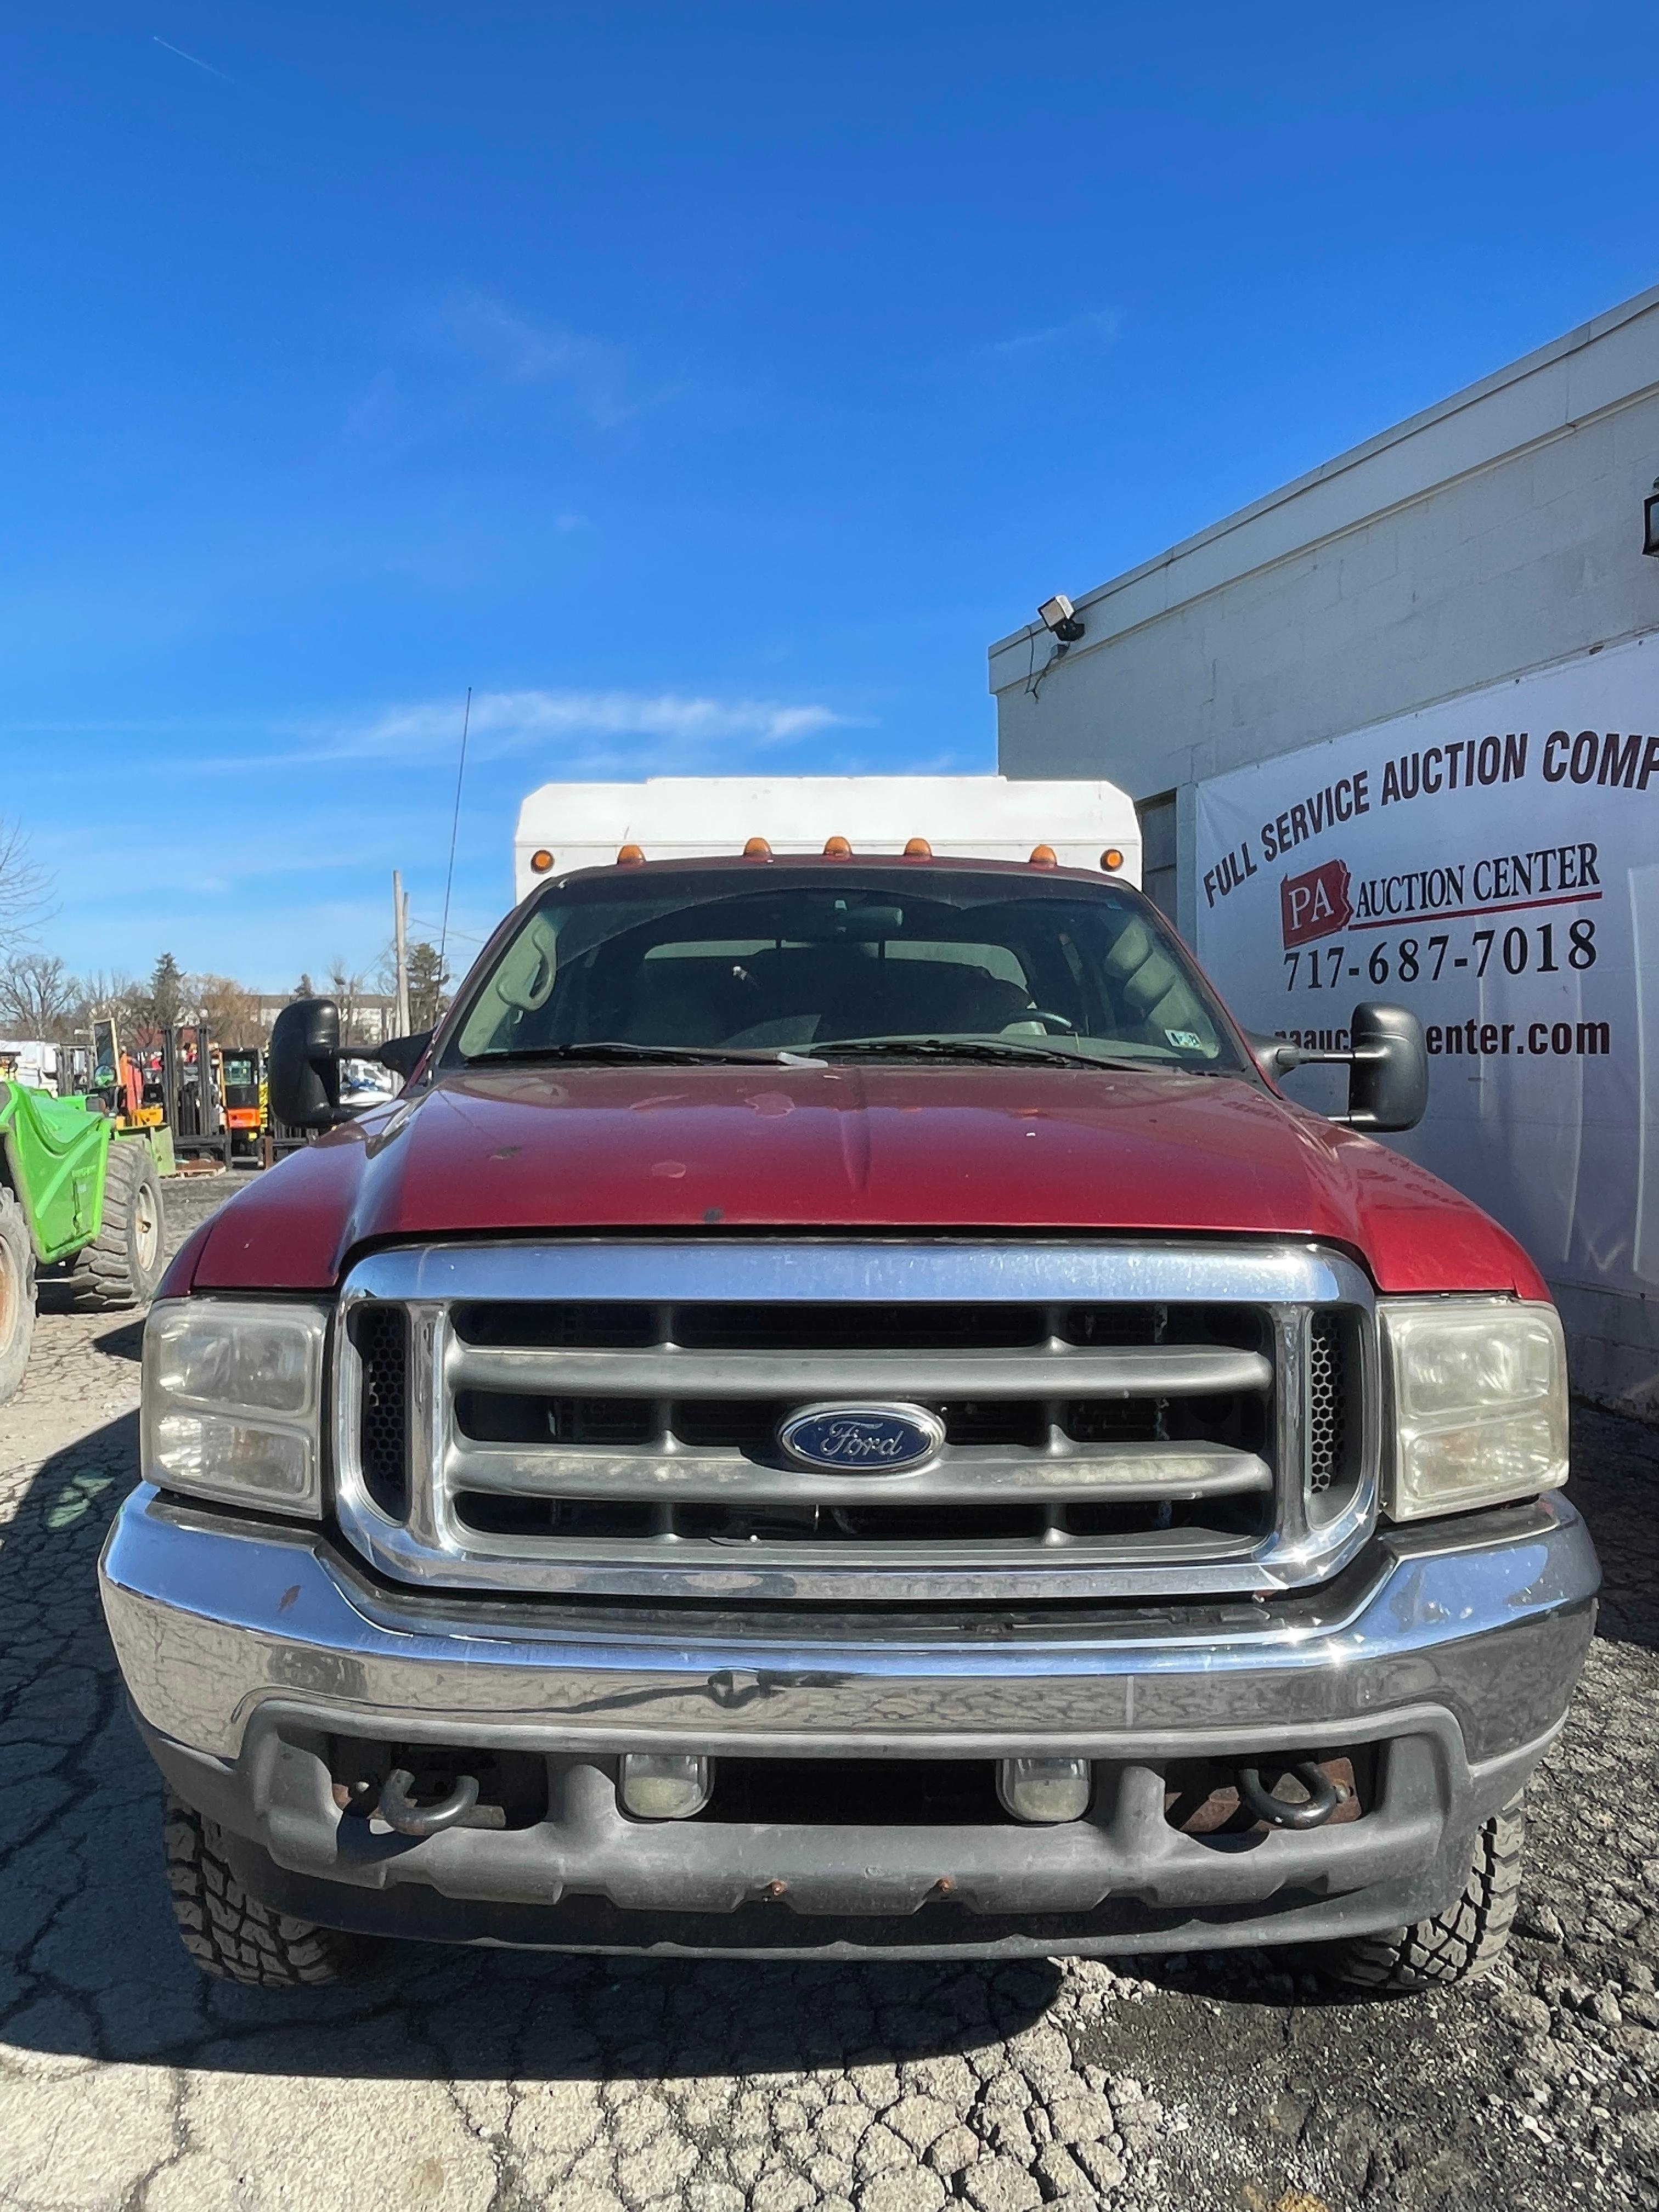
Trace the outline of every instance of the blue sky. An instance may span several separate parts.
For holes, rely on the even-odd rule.
[[[1076,593],[1658,278],[1659,14],[1647,6],[1103,6],[1062,10],[896,0],[653,6],[52,3],[0,26],[5,344],[0,350],[0,800],[58,881],[45,940],[77,968],[146,971],[160,951],[274,990],[334,957],[371,969],[389,933],[389,869],[403,866],[422,934],[440,915],[463,696],[475,690],[453,924],[465,952],[507,904],[516,800],[549,777],[994,765],[983,650],[1055,587]]]

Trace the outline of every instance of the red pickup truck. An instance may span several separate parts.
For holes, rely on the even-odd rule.
[[[103,1554],[103,1602],[140,1729],[167,1781],[169,1875],[184,1942],[207,1972],[275,1987],[329,1979],[377,1936],[681,1954],[1104,1954],[1293,1942],[1376,1990],[1462,1980],[1495,1958],[1515,1908],[1527,1779],[1561,1725],[1591,1631],[1598,1566],[1570,1503],[1562,1330],[1528,1256],[1474,1206],[1368,1135],[1420,1115],[1427,1082],[1420,1030],[1397,1009],[1357,1007],[1346,1127],[1312,1115],[1277,1087],[1293,1051],[1241,1032],[1152,906],[1123,880],[1049,864],[854,857],[837,839],[825,854],[550,872],[494,936],[435,1036],[387,1049],[408,1079],[395,1102],[340,1118],[337,1013],[328,1000],[290,1006],[271,1041],[272,1110],[327,1133],[225,1206],[176,1257],[145,1333],[142,1480]]]

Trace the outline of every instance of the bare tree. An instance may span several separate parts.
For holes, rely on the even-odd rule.
[[[144,987],[133,978],[118,971],[97,970],[87,974],[80,981],[81,1002],[77,1015],[81,1025],[85,1028],[92,1018],[114,1017],[123,1030],[131,1025],[135,1012],[145,997]]]
[[[224,1047],[246,1047],[259,1042],[263,1031],[256,994],[231,977],[208,973],[187,977],[185,994],[208,1026],[213,1040]]]
[[[343,955],[336,955],[331,962],[328,989],[338,1003],[341,1037],[349,1042],[356,1041],[360,1001],[365,991],[365,978],[362,973],[348,971]]]
[[[15,952],[0,970],[0,1026],[19,1038],[39,1039],[62,1045],[72,1043],[82,988],[58,957],[40,952]]]
[[[18,823],[0,817],[0,956],[11,954],[27,942],[34,927],[52,912],[52,882],[48,874],[30,859],[27,836]]]

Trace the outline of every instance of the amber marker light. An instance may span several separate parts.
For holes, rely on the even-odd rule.
[[[618,865],[639,865],[644,863],[645,856],[642,848],[634,843],[626,843],[619,848],[617,858]]]
[[[1040,843],[1033,848],[1029,858],[1029,865],[1046,868],[1053,868],[1058,865],[1056,854],[1052,847],[1044,843]]]
[[[747,840],[743,849],[743,857],[747,860],[769,860],[772,857],[772,849],[768,840],[761,836],[752,836]]]
[[[838,859],[847,859],[851,857],[853,849],[848,840],[842,836],[832,836],[826,840],[823,849],[824,856]]]
[[[1100,864],[1103,869],[1108,872],[1115,872],[1122,867],[1125,857],[1120,848],[1108,848],[1101,854]]]
[[[554,864],[554,854],[544,848],[534,852],[531,857],[530,865],[533,872],[544,873],[550,870]]]
[[[921,837],[912,837],[904,846],[902,856],[908,859],[929,859],[933,857],[931,844],[927,839]]]

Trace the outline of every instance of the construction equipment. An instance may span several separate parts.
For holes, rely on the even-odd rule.
[[[111,1119],[117,1135],[144,1134],[151,1145],[158,1174],[165,1176],[175,1171],[170,1118],[143,1060],[134,1057],[122,1046],[114,1018],[102,1017],[92,1022],[93,1062],[85,1101],[90,1109]]]
[[[135,1109],[130,1090],[123,1094],[123,1113],[105,1114],[90,1095],[61,1098],[0,1079],[0,1403],[12,1395],[21,1382],[33,1333],[38,1270],[50,1267],[65,1273],[77,1304],[100,1309],[141,1305],[150,1298],[163,1272],[163,1204],[154,1139],[167,1133],[147,1125],[123,1126]]]
[[[225,1122],[234,1152],[257,1153],[264,1120],[262,1105],[264,1092],[264,1054],[257,1048],[248,1047],[223,1049],[216,1045],[210,1048]]]
[[[222,1073],[222,1057],[205,1020],[167,1029],[162,1039],[161,1091],[175,1152],[182,1158],[218,1159],[228,1169],[231,1162],[233,1132],[228,1117]]]

